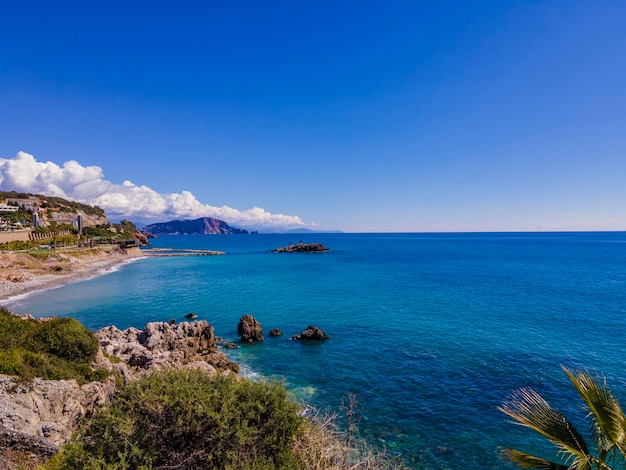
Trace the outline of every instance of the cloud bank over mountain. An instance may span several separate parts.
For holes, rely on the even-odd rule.
[[[206,217],[212,217],[224,220],[230,224],[255,228],[312,228],[314,224],[304,222],[296,215],[273,214],[262,208],[256,207],[242,211],[228,206],[217,207],[202,203],[189,191],[171,194],[161,194],[147,186],[125,181],[120,184],[113,183],[104,179],[103,170],[97,166],[83,166],[75,161],[66,161],[62,167],[52,162],[38,162],[34,156],[24,152],[19,152],[13,159],[0,158],[0,190],[9,191],[28,192],[61,197],[87,204],[100,206],[113,218],[125,218],[146,221],[162,221],[167,220]]]

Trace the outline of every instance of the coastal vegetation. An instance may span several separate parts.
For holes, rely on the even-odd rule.
[[[279,384],[242,380],[219,376],[212,378],[207,374],[197,370],[170,371],[155,374],[126,386],[110,407],[104,408],[83,426],[78,434],[46,468],[51,469],[88,468],[113,469],[181,468],[260,469],[286,468],[296,457],[291,450],[294,441],[305,422],[298,414],[298,405],[288,398],[286,390]]]
[[[96,242],[100,244],[106,243],[113,244],[127,240],[133,240],[139,238],[141,243],[147,244],[147,240],[141,235],[133,222],[123,220],[118,224],[105,224],[84,227],[80,236],[78,230],[69,224],[59,224],[52,222],[49,226],[37,227],[31,231],[35,235],[34,239],[26,240],[17,240],[0,243],[0,250],[7,251],[21,251],[37,249],[44,247],[72,247],[87,244],[91,245]]]
[[[53,318],[42,321],[20,318],[0,306],[0,374],[19,376],[22,380],[29,380],[37,377],[54,380],[65,379],[75,379],[79,384],[97,380],[102,380],[110,374],[105,371],[93,370],[90,365],[96,355],[99,346],[95,335],[76,320],[68,318]]]
[[[587,416],[591,422],[592,435],[588,442],[571,422],[559,411],[555,409],[533,389],[523,388],[517,391],[499,408],[518,423],[539,433],[553,443],[559,450],[560,462],[533,455],[512,448],[504,451],[505,457],[519,466],[525,468],[565,470],[569,469],[586,470],[616,470],[626,468],[626,417],[617,400],[607,386],[604,378],[594,377],[585,371],[572,372],[563,368],[587,408]]]
[[[118,224],[104,224],[93,226],[88,226],[83,228],[83,235],[87,238],[95,239],[96,238],[109,241],[114,241],[129,240],[133,239],[133,234],[139,233],[139,231],[135,224],[127,220],[123,220]]]
[[[70,442],[44,466],[44,470],[65,470],[78,468],[109,469],[310,469],[382,469],[401,468],[395,462],[356,443],[344,440],[334,426],[331,418],[315,421],[304,418],[299,405],[289,397],[281,383],[257,381],[218,376],[213,378],[199,370],[169,370],[156,373],[126,386],[109,407],[103,408],[83,424]]]

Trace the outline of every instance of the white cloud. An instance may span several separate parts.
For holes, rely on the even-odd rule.
[[[34,156],[21,151],[13,159],[0,159],[0,190],[27,192],[61,197],[91,205],[97,205],[106,210],[108,215],[113,218],[125,218],[146,221],[162,221],[187,218],[212,217],[224,220],[230,224],[251,227],[267,228],[284,227],[312,227],[314,224],[306,224],[296,215],[273,214],[262,208],[256,207],[243,211],[226,206],[217,207],[199,202],[191,192],[187,191],[171,194],[162,194],[144,185],[139,186],[129,181],[116,184],[104,179],[102,168],[95,166],[83,166],[74,160],[65,162],[62,167],[52,162],[38,162]]]

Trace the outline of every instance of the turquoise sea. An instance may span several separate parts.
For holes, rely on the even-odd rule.
[[[94,329],[110,324],[140,327],[150,321],[182,320],[191,311],[213,324],[217,335],[235,342],[238,319],[245,313],[254,314],[266,331],[278,326],[285,335],[226,353],[243,366],[246,374],[282,379],[297,397],[318,410],[341,412],[341,398],[354,391],[360,404],[360,434],[372,443],[400,455],[412,469],[495,469],[513,468],[500,459],[500,449],[510,446],[553,456],[554,450],[531,432],[512,424],[497,408],[512,391],[523,386],[533,386],[587,432],[580,404],[560,365],[604,373],[618,398],[626,400],[626,232],[612,233],[381,234],[231,235],[223,236],[164,236],[152,242],[157,247],[222,250],[228,255],[216,256],[141,259],[100,277],[40,293],[13,302],[8,307],[19,313],[72,316]],[[332,251],[324,253],[274,254],[266,250],[301,241],[325,243]],[[301,331],[311,323],[331,334],[332,339],[314,345],[286,340]]]

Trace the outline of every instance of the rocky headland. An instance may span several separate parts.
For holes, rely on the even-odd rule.
[[[152,235],[171,234],[250,234],[247,230],[233,227],[222,220],[209,217],[204,217],[199,219],[189,220],[176,220],[160,223],[156,223],[148,225],[144,228],[145,232]]]
[[[110,402],[111,397],[117,392],[119,385],[164,369],[200,369],[211,375],[236,375],[240,366],[230,361],[218,348],[213,328],[205,320],[175,324],[160,322],[148,323],[143,330],[132,328],[121,330],[113,326],[104,328],[94,333],[100,342],[100,348],[92,365],[93,369],[103,369],[110,372],[109,378],[102,382],[92,382],[80,385],[74,380],[49,380],[37,379],[25,381],[13,376],[0,375],[0,448],[27,455],[34,461],[47,458],[57,452],[60,445],[68,441],[81,418],[91,414],[99,407]],[[0,451],[0,468],[13,468],[4,453]]]

